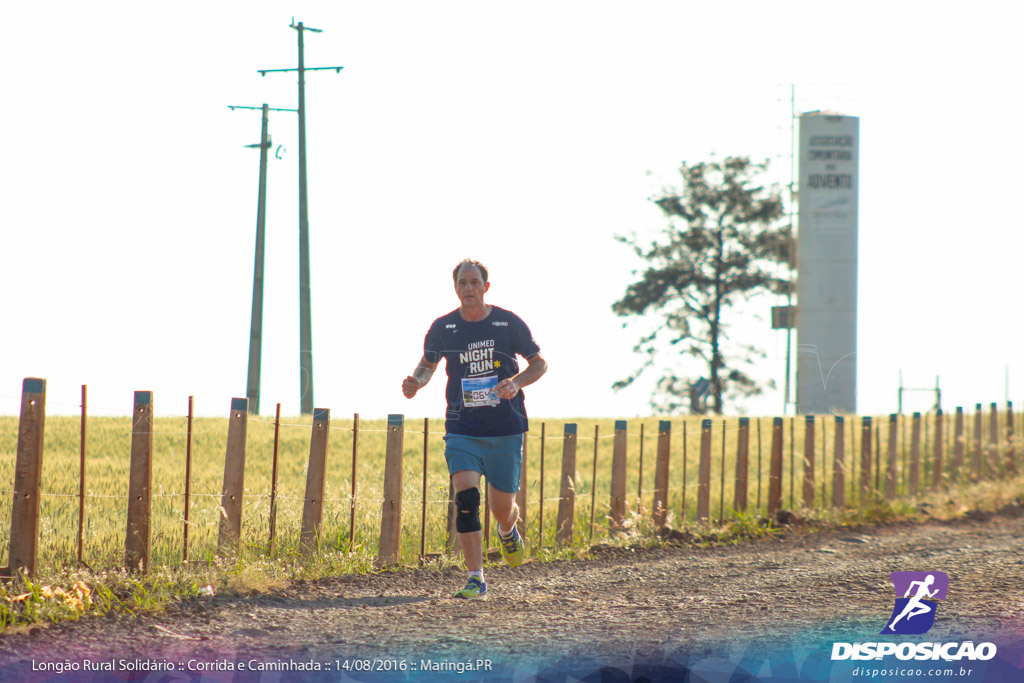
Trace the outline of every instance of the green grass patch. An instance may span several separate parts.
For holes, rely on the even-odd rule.
[[[271,548],[269,537],[274,421],[263,418],[248,419],[241,550],[228,559],[216,556],[228,419],[198,417],[193,424],[188,562],[184,562],[186,418],[159,415],[154,422],[154,447],[151,568],[144,576],[123,571],[132,424],[130,417],[93,417],[87,424],[83,564],[78,563],[80,421],[76,416],[46,418],[37,577],[19,577],[0,586],[0,629],[111,612],[134,613],[201,595],[201,591],[264,591],[331,575],[377,571],[386,435],[386,421],[360,420],[358,434],[351,419],[333,419],[328,438],[327,478],[319,551],[308,557],[298,552],[312,423],[310,417],[283,419],[278,447],[277,535]],[[766,518],[772,418],[750,419],[746,511],[735,511],[739,419],[713,419],[710,445],[709,518],[696,522],[702,418],[671,419],[666,524],[653,523],[655,469],[659,450],[658,418],[630,419],[626,435],[628,516],[622,533],[609,533],[615,419],[533,420],[527,443],[525,530],[534,559],[545,561],[585,557],[593,545],[650,546],[673,542],[707,544],[736,543],[778,534],[779,521]],[[889,502],[874,492],[885,484],[877,469],[885,460],[874,446],[887,443],[884,433],[874,436],[869,493],[859,493],[864,448],[860,418],[846,418],[844,438],[837,441],[835,419],[818,417],[812,442],[804,418],[784,420],[782,505],[810,528],[932,517],[950,519],[977,511],[995,510],[1022,499],[1021,479],[966,482],[974,448],[982,449],[969,432],[959,440],[959,469],[950,468],[958,450],[951,419],[943,425],[945,461],[937,493],[930,493],[935,473],[935,433],[923,421],[917,466],[908,450],[913,441],[910,420],[897,423],[895,453],[897,499]],[[461,566],[461,557],[447,553],[448,475],[443,457],[442,422],[405,421],[400,566]],[[0,565],[7,563],[18,418],[0,416]],[[559,544],[556,529],[567,421],[577,424],[572,541]],[[1013,455],[1013,441],[987,446],[981,461],[987,475],[995,475]],[[835,468],[843,467],[846,508],[831,509]],[[814,469],[812,506],[803,505],[804,475]],[[491,519],[488,547],[497,549],[496,523]],[[907,495],[915,476],[923,493],[912,498]],[[420,559],[421,542],[428,559]]]

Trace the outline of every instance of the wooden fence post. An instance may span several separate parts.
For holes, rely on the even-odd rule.
[[[756,421],[757,443],[757,488],[756,509],[759,515],[761,509],[762,487],[762,449],[761,426],[761,419],[757,417]]]
[[[1017,470],[1015,459],[1014,428],[1014,417],[1012,400],[1007,402],[1006,432],[1007,444],[1008,444],[1006,456],[1006,473],[1011,476],[1016,474]]]
[[[982,404],[977,403],[974,419],[972,462],[972,470],[971,477],[973,481],[980,481],[983,477],[982,438],[983,425],[982,412]]]
[[[612,532],[620,531],[623,527],[627,509],[626,500],[627,454],[627,422],[623,420],[616,420],[613,447],[612,476],[610,503],[610,528]]]
[[[768,516],[771,520],[782,508],[782,476],[783,454],[783,429],[784,419],[776,416],[773,420],[773,425],[770,468],[768,502]]]
[[[885,492],[887,500],[895,500],[897,493],[897,422],[898,418],[897,414],[890,414],[889,419],[886,478]]]
[[[805,415],[805,424],[803,479],[803,504],[805,508],[814,508],[815,464],[815,415]]]
[[[14,574],[23,569],[29,576],[34,576],[37,568],[39,522],[45,415],[46,380],[38,378],[24,378],[23,384],[14,479],[14,496],[12,508],[10,545],[9,550],[9,571]]]
[[[642,490],[643,492],[643,468],[644,444],[645,440],[644,433],[644,425],[641,421],[640,428],[639,442],[638,463],[638,482],[637,505],[637,513],[642,515],[643,511]]]
[[[936,427],[935,432],[934,458],[933,471],[933,481],[932,486],[937,489],[941,485],[943,476],[944,464],[944,444],[945,440],[944,423],[944,418],[942,410],[938,409],[936,413],[935,422]]]
[[[956,484],[959,480],[964,462],[965,451],[964,414],[962,406],[956,408],[954,431],[954,453],[951,470],[949,476],[951,484]]]
[[[735,477],[734,502],[734,510],[741,512],[745,512],[747,508],[747,503],[749,483],[749,417],[740,417],[739,422],[737,445],[737,461]]]
[[[990,406],[989,424],[988,463],[991,478],[998,478],[1000,474],[1000,460],[998,407],[997,403],[992,402]]]
[[[151,508],[153,438],[153,393],[146,391],[136,391],[134,395],[133,422],[129,484],[129,493],[125,550],[125,564],[129,569],[147,572],[150,564]]]
[[[789,430],[790,434],[789,445],[789,466],[790,482],[789,492],[790,508],[796,508],[795,497],[795,420],[795,416],[789,418]]]
[[[558,543],[571,544],[573,537],[573,530],[575,510],[575,483],[577,439],[577,424],[568,422],[564,426],[564,433],[559,506],[556,537]]]
[[[402,460],[404,445],[404,415],[391,413],[388,417],[388,428],[386,446],[381,527],[378,560],[379,565],[393,565],[399,562],[402,507]]]
[[[875,479],[874,488],[876,495],[880,495],[882,491],[881,474],[883,470],[881,461],[882,455],[882,450],[880,440],[881,424],[877,422],[874,426],[874,463]]]
[[[682,475],[681,498],[681,522],[685,525],[687,509],[686,503],[687,495],[687,486],[688,482],[687,475],[687,462],[688,458],[687,445],[687,422],[684,417],[682,424]]]
[[[218,555],[238,553],[241,535],[241,520],[243,503],[248,405],[248,398],[233,398],[231,402],[231,414],[229,423],[224,470],[218,542]]]
[[[861,455],[860,490],[860,504],[863,506],[867,501],[871,493],[872,446],[872,417],[862,417]]]
[[[917,496],[919,492],[920,477],[921,469],[921,455],[920,451],[921,439],[921,415],[919,411],[912,414],[912,428],[911,459],[908,490],[909,496]]]
[[[698,488],[696,518],[697,522],[705,522],[709,519],[710,491],[711,449],[712,423],[711,419],[702,419],[702,427],[698,476]]]
[[[664,525],[667,517],[669,469],[671,426],[671,421],[659,421],[658,450],[656,458],[653,509],[653,520],[655,527],[659,528]]]
[[[326,479],[326,461],[329,438],[330,409],[314,409],[310,443],[302,523],[299,542],[300,553],[307,555],[317,551],[321,540],[321,528]]]
[[[833,488],[833,507],[838,508],[845,507],[846,468],[845,463],[845,443],[844,432],[845,420],[843,416],[834,416],[835,437],[834,441]]]

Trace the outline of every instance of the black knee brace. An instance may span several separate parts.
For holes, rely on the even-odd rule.
[[[476,532],[482,529],[479,516],[480,498],[479,488],[470,488],[456,493],[455,497],[456,515],[456,530],[460,533]]]

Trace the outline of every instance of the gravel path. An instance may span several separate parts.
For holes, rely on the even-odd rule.
[[[536,670],[552,659],[587,661],[660,661],[683,652],[688,657],[710,656],[724,647],[770,650],[788,638],[861,641],[875,639],[893,608],[892,571],[942,570],[950,576],[950,590],[928,639],[990,641],[994,632],[1024,634],[1024,508],[1013,508],[996,515],[978,515],[951,523],[933,521],[807,533],[789,529],[776,538],[717,548],[666,545],[652,549],[595,548],[590,559],[572,562],[528,562],[519,568],[491,567],[487,570],[490,594],[487,600],[467,602],[448,597],[465,581],[459,570],[415,570],[333,578],[259,595],[200,597],[157,614],[89,620],[0,637],[0,679],[46,680],[47,673],[32,673],[45,659],[83,664],[114,659],[182,665],[178,670],[197,677],[196,667],[225,667],[240,662],[289,662],[289,667],[320,665],[324,680],[373,679],[354,670],[364,658],[388,663],[378,667],[421,667],[428,653],[432,665],[452,666],[481,658]],[[266,674],[221,673],[221,680],[271,680]],[[448,671],[453,680],[470,680],[479,676]],[[120,681],[132,678],[121,664]]]

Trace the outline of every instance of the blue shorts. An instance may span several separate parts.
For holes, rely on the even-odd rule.
[[[484,475],[490,484],[500,491],[507,493],[517,493],[520,487],[520,480],[524,434],[495,437],[475,437],[456,434],[447,434],[444,438],[446,444],[445,453],[450,475],[463,470],[475,471]]]

